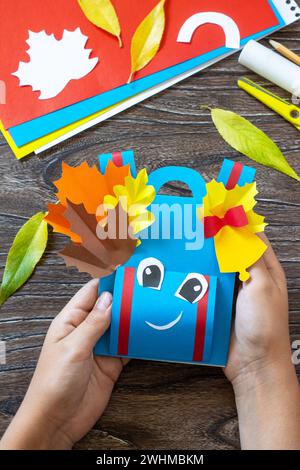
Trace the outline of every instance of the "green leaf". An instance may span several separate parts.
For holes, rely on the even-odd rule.
[[[119,46],[122,47],[121,34],[121,30],[118,17],[114,7],[110,0],[77,0],[83,12],[89,21],[98,27],[118,38]]]
[[[165,13],[164,8],[165,0],[160,0],[158,4],[153,9],[144,19],[137,28],[133,36],[131,43],[131,73],[127,83],[130,83],[135,72],[139,71],[147,65],[155,56],[158,52],[164,31],[165,25]]]
[[[21,287],[30,276],[45,250],[47,244],[48,234],[47,224],[44,220],[45,214],[41,212],[36,214],[24,224],[18,232],[9,251],[3,276],[2,283],[0,289],[0,305],[2,305],[15,291]]]
[[[289,176],[300,182],[300,178],[289,164],[276,144],[263,132],[246,119],[233,112],[217,108],[211,110],[212,119],[218,131],[225,141],[232,147],[249,158],[261,164],[274,169]]]

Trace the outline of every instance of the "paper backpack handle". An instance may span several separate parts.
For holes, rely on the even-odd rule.
[[[206,188],[205,181],[201,175],[195,170],[188,168],[184,167],[172,166],[167,166],[169,167],[160,168],[152,172],[149,176],[149,184],[153,185],[157,194],[161,187],[165,184],[172,181],[179,181],[186,184],[189,188],[193,194],[193,198],[200,202],[206,193]]]
[[[128,164],[130,165],[130,169],[132,177],[136,177],[136,171],[134,158],[134,154],[133,150],[125,150],[127,151],[122,151],[105,154],[100,154],[98,158],[99,158],[99,165],[101,173],[104,174],[108,163],[108,161],[112,161],[116,166],[122,166]]]
[[[228,159],[224,159],[217,181],[223,183],[225,187],[229,190],[233,189],[236,185],[243,186],[248,183],[252,183],[255,177],[256,171],[255,169],[242,164],[238,162],[234,162]]]

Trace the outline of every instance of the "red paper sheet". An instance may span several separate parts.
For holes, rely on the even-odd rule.
[[[76,0],[0,0],[0,79],[6,83],[6,104],[0,104],[0,116],[6,128],[8,128],[125,84],[130,74],[130,45],[131,39],[138,25],[159,1],[157,0],[112,0],[118,15],[122,30],[123,49],[119,48],[117,39],[93,25],[86,19]],[[201,26],[194,34],[191,43],[185,44],[176,42],[179,30],[183,24],[191,15],[203,11],[221,12],[229,16],[237,23],[242,38],[279,24],[268,0],[188,0],[166,0],[166,27],[160,51],[149,65],[135,75],[137,79],[223,46],[225,42],[223,30],[219,26],[208,24]],[[44,30],[49,34],[54,33],[56,39],[61,39],[64,29],[74,31],[78,26],[89,39],[85,47],[92,50],[91,57],[99,57],[99,62],[89,74],[80,79],[70,81],[62,91],[53,99],[39,100],[40,91],[32,91],[32,86],[20,86],[18,78],[12,75],[18,68],[20,61],[28,62],[27,46],[28,31],[38,32]]]

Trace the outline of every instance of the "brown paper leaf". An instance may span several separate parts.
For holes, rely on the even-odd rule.
[[[89,214],[85,209],[83,204],[76,205],[67,200],[67,208],[63,216],[70,222],[70,229],[81,238],[81,244],[69,243],[60,254],[68,266],[76,266],[80,272],[87,272],[94,277],[102,277],[111,273],[120,265],[125,263],[133,253],[137,243],[137,239],[131,237],[131,232],[127,232],[128,220],[128,216],[118,204],[115,209],[109,211],[107,219],[116,221],[116,230],[112,233],[108,231],[108,225],[102,227],[97,221],[95,215]]]
[[[60,253],[59,251],[59,255],[64,259],[66,266],[71,267],[76,267],[80,272],[84,272],[89,274],[95,278],[100,278],[108,275],[112,273],[114,269],[109,269],[104,266],[101,262],[101,260],[92,254],[82,246],[78,244],[71,243],[66,245]]]

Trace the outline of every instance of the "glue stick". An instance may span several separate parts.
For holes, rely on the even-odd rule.
[[[239,59],[239,63],[261,76],[296,96],[300,98],[300,67],[272,50],[251,39],[245,46],[240,55]]]

